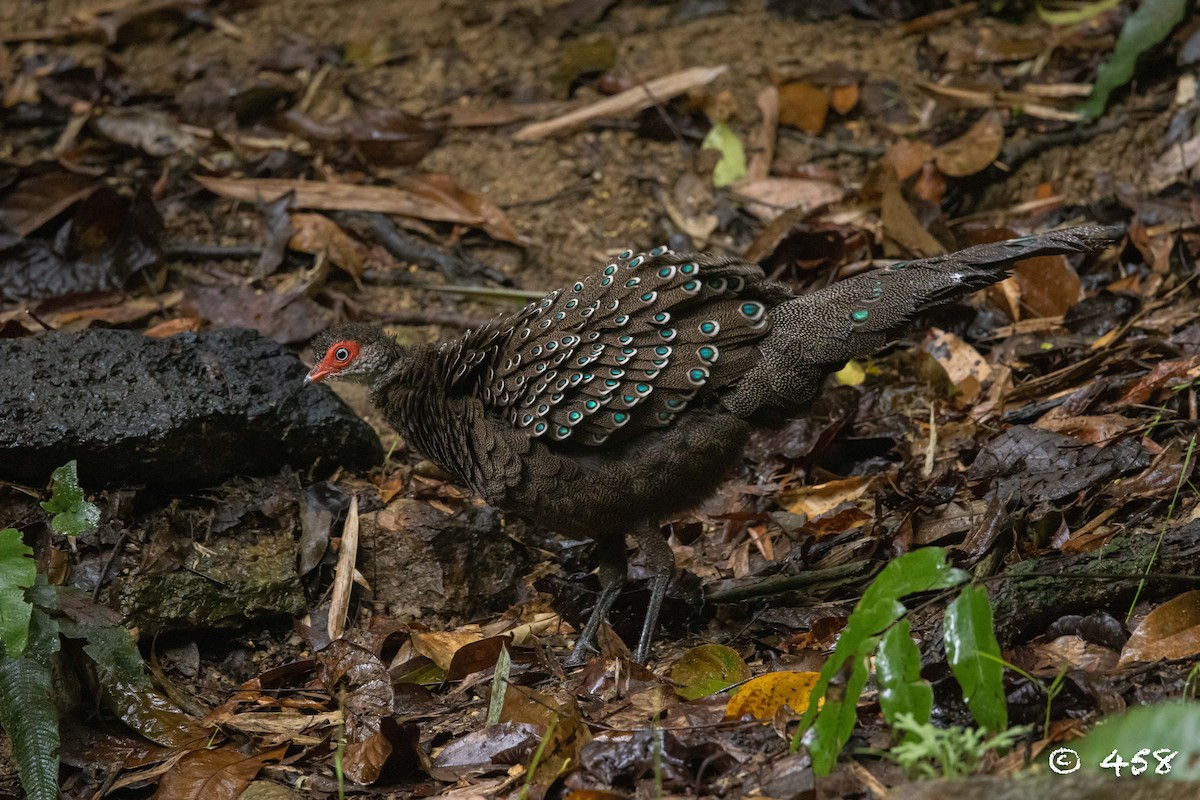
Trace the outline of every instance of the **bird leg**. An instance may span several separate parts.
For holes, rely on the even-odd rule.
[[[596,639],[600,625],[605,621],[611,608],[621,593],[627,581],[627,562],[623,536],[615,542],[598,541],[599,568],[598,573],[601,585],[601,592],[586,623],[578,638],[570,655],[563,664],[568,667],[582,666],[593,653],[599,652],[596,646]]]
[[[642,550],[644,562],[651,574],[650,583],[651,594],[639,640],[634,655],[634,660],[638,663],[644,663],[647,659],[656,628],[659,614],[667,589],[676,570],[674,554],[657,524],[652,523],[635,531],[633,535]]]

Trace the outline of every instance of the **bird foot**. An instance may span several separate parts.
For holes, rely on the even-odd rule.
[[[571,652],[563,662],[563,666],[567,668],[572,668],[584,666],[594,654],[600,654],[598,648],[580,639],[576,643]]]

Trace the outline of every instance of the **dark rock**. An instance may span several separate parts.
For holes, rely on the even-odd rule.
[[[271,473],[285,465],[326,475],[339,466],[362,468],[378,463],[384,454],[376,433],[325,386],[303,386],[305,368],[294,355],[252,331],[234,328],[153,340],[131,331],[97,329],[0,341],[0,478],[42,485],[55,467],[75,458],[84,484],[144,484],[163,487],[207,485],[235,474]]]

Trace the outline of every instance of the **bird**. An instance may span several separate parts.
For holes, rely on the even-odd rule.
[[[1003,279],[1017,259],[1100,250],[1122,235],[1116,226],[1081,226],[972,247],[946,255],[889,263],[800,296],[784,284],[768,280],[760,267],[732,256],[675,252],[664,245],[641,253],[627,249],[568,285],[449,341],[405,347],[370,323],[350,322],[324,329],[311,342],[316,361],[304,381],[349,380],[369,385],[373,403],[407,442],[491,505],[559,533],[596,540],[601,591],[565,665],[582,666],[596,651],[597,633],[627,581],[626,534],[636,539],[650,574],[650,596],[633,659],[647,661],[665,593],[677,567],[673,553],[660,528],[661,522],[695,507],[715,491],[740,456],[753,429],[774,427],[805,412],[829,375],[852,359],[870,356],[905,333],[918,315]]]

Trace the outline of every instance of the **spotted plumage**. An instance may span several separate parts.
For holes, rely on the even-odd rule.
[[[313,343],[319,359],[309,378],[349,377],[372,385],[372,399],[413,447],[432,458],[490,502],[553,529],[598,540],[604,591],[578,641],[573,660],[587,656],[599,626],[625,578],[624,533],[637,537],[655,578],[637,655],[644,659],[674,561],[658,532],[657,521],[697,504],[713,491],[739,455],[752,427],[774,424],[802,412],[830,373],[851,358],[869,355],[906,330],[918,313],[953,301],[1002,278],[1015,260],[1047,254],[1083,252],[1102,246],[1119,235],[1113,229],[1084,227],[972,248],[946,256],[890,264],[802,297],[766,279],[759,267],[730,257],[674,253],[663,246],[643,253],[627,251],[520,310],[439,345],[403,349],[369,325],[341,326],[322,333]]]
[[[459,381],[477,388],[485,405],[531,436],[591,447],[628,439],[649,428],[665,427],[709,382],[731,383],[755,362],[753,344],[770,330],[765,304],[746,289],[764,279],[759,268],[734,259],[679,255],[660,247],[647,253],[624,252],[591,274],[510,316],[467,335],[461,342],[463,364],[485,351],[482,371],[461,370]]]

